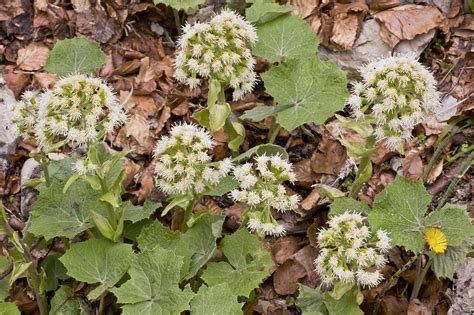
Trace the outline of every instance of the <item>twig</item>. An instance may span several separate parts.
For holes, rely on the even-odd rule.
[[[374,306],[373,315],[377,315],[380,305],[381,302],[384,297],[385,293],[387,292],[389,288],[391,283],[396,279],[405,271],[409,268],[410,268],[413,263],[417,260],[418,256],[419,255],[416,255],[413,257],[386,281],[382,290],[378,295],[377,299]]]
[[[461,179],[473,163],[474,157],[474,151],[471,151],[471,152],[468,157],[464,160],[458,173],[455,177],[451,182],[442,197],[436,209],[437,210],[441,209],[446,203],[448,199],[451,195]]]

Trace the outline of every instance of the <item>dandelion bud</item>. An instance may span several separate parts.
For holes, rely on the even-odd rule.
[[[197,87],[202,79],[217,79],[227,86],[231,86],[234,90],[233,96],[234,100],[240,99],[246,94],[252,91],[256,81],[256,75],[254,71],[255,61],[252,56],[250,48],[257,40],[257,36],[254,27],[239,15],[230,10],[223,10],[220,14],[216,15],[207,23],[197,23],[193,25],[186,25],[183,29],[183,33],[178,42],[178,48],[174,63],[175,71],[175,78],[180,82],[193,88]]]
[[[325,283],[332,284],[336,282],[340,282],[348,284],[357,284],[362,287],[366,286],[370,287],[378,285],[383,278],[379,270],[384,267],[387,261],[385,255],[391,247],[389,238],[386,232],[379,230],[373,235],[365,224],[365,219],[358,213],[346,211],[344,214],[334,217],[328,222],[329,228],[320,230],[317,236],[317,243],[321,250],[319,255],[315,260],[315,270],[320,276]]]
[[[157,159],[155,169],[156,181],[159,188],[168,195],[193,194],[201,194],[208,188],[215,186],[229,173],[232,166],[230,159],[226,159],[219,162],[211,163],[212,159],[208,152],[214,146],[212,138],[206,130],[191,124],[176,125],[172,128],[169,136],[162,137],[156,144],[154,154]]]
[[[42,96],[38,111],[38,123],[36,127],[36,136],[40,146],[44,151],[48,151],[57,143],[63,140],[77,146],[90,144],[99,140],[107,133],[126,121],[127,117],[120,106],[115,95],[111,90],[102,80],[81,75],[75,75],[58,81],[54,90],[45,92]]]
[[[439,94],[436,88],[436,82],[431,72],[422,65],[413,56],[395,56],[374,61],[360,68],[360,72],[364,81],[354,84],[353,93],[348,100],[351,110],[358,119],[365,117],[362,111],[368,109],[375,120],[377,131],[375,135],[378,140],[387,139],[386,144],[387,148],[393,151],[400,150],[406,140],[410,140],[412,131],[415,126],[434,114],[439,108]]]
[[[240,166],[235,167],[233,174],[240,184],[239,189],[231,190],[230,197],[235,201],[246,203],[249,207],[249,217],[248,228],[253,232],[271,236],[283,236],[286,230],[271,216],[270,209],[274,209],[284,213],[297,207],[299,200],[297,195],[287,196],[285,187],[281,184],[285,181],[295,181],[295,174],[292,170],[292,165],[277,155],[269,156],[266,155],[256,156],[254,163],[246,163]]]

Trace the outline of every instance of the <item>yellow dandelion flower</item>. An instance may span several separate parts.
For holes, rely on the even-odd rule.
[[[442,232],[440,228],[436,227],[428,227],[430,228],[426,228],[424,237],[431,250],[436,253],[444,253],[446,250],[448,245],[445,234]]]

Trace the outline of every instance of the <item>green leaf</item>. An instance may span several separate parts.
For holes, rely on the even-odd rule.
[[[90,299],[95,299],[108,289],[117,283],[126,272],[129,267],[133,257],[133,253],[132,246],[128,244],[115,243],[103,238],[97,239],[93,238],[83,242],[72,244],[70,250],[65,253],[60,259],[68,271],[67,274],[79,281],[90,283],[100,283],[100,285],[88,294]]]
[[[454,205],[446,205],[441,209],[432,213],[426,217],[425,227],[434,226],[439,226],[446,237],[448,245],[456,247],[461,245],[465,241],[474,235],[474,227],[465,207],[461,207]]]
[[[41,267],[45,270],[46,276],[45,291],[55,291],[58,286],[58,280],[63,280],[67,279],[67,274],[66,276],[67,271],[63,264],[59,260],[59,255],[47,255],[41,262]]]
[[[264,58],[272,63],[277,62],[281,62],[293,59],[302,59],[316,56],[318,41],[316,35],[313,31],[308,23],[295,16],[286,14],[270,21],[257,27],[257,33],[259,40],[252,51],[256,55]]]
[[[334,187],[328,185],[322,184],[316,184],[312,186],[315,187],[320,194],[334,200],[335,199],[341,198],[345,196],[346,194],[340,190]]]
[[[447,250],[443,253],[437,254],[431,251],[427,252],[432,262],[431,267],[437,278],[447,278],[452,280],[456,269],[463,263],[467,255],[471,249],[468,243],[461,244],[463,245],[453,247],[448,245]]]
[[[126,202],[124,218],[124,220],[129,221],[135,223],[144,219],[149,218],[152,213],[161,206],[161,202],[155,202],[147,199],[142,206],[135,206],[129,201]]]
[[[266,118],[272,116],[274,116],[276,112],[276,108],[273,106],[259,106],[249,110],[248,110],[244,112],[245,113],[238,118],[252,121],[256,122],[261,121]]]
[[[245,129],[243,125],[241,123],[237,122],[232,122],[229,117],[226,121],[224,127],[225,132],[228,134],[230,141],[229,140],[228,147],[233,151],[237,151],[240,146],[244,140],[245,138]]]
[[[287,108],[280,111],[276,114],[276,121],[284,128],[290,131],[303,124],[308,123],[312,123],[321,124],[336,112],[343,109],[348,95],[347,88],[346,74],[333,63],[328,61],[322,61],[315,57],[307,59],[291,60],[269,70],[261,75],[268,93],[273,96],[275,101],[281,106],[287,106]],[[300,37],[291,35],[301,41]]]
[[[5,302],[0,302],[0,315],[21,315],[21,314],[16,305],[17,304]]]
[[[204,3],[204,1],[202,0],[154,0],[155,5],[156,4],[164,4],[178,10],[190,11],[189,10],[193,11],[197,9],[198,5]]]
[[[77,73],[88,74],[94,74],[99,67],[107,61],[107,56],[102,51],[99,44],[91,41],[83,37],[76,37],[76,38],[61,40],[57,41],[54,47],[50,53],[44,68],[48,71],[56,74],[62,77]]]
[[[431,200],[431,195],[427,193],[421,181],[413,181],[400,176],[397,176],[392,184],[375,197],[373,208],[369,214],[367,219],[373,230],[382,229],[388,232],[393,245],[405,246],[405,249],[418,253],[424,248],[424,240],[422,234],[424,230],[424,215]]]
[[[226,176],[214,187],[210,190],[205,193],[205,195],[212,196],[222,196],[227,193],[236,188],[239,186],[239,182],[236,180],[231,176]]]
[[[207,268],[202,275],[202,279],[210,286],[214,286],[223,283],[232,283],[231,289],[234,294],[240,296],[249,297],[250,293],[262,282],[262,280],[269,276],[269,270],[273,263],[271,256],[268,252],[264,250],[256,237],[248,232],[247,228],[242,228],[233,234],[225,237],[222,242],[222,250],[228,262],[223,261],[218,263],[212,262],[207,264]]]
[[[216,240],[220,237],[224,218],[223,216],[215,216],[207,214],[201,218],[189,229],[184,234],[172,231],[157,221],[144,230],[142,234],[138,237],[138,243],[141,250],[146,251],[154,250],[157,246],[174,252],[183,258],[183,266],[180,274],[183,279],[187,279],[193,277],[202,266],[204,266],[211,257],[215,254],[216,248]]]
[[[11,273],[2,279],[0,279],[0,302],[4,301],[9,295],[10,287],[9,283],[10,281]],[[6,271],[10,266],[10,262],[6,256],[0,256],[0,273],[2,273]],[[1,208],[1,204],[0,202],[0,206]]]
[[[323,303],[323,294],[319,288],[314,289],[300,283],[299,284],[299,293],[298,297],[296,301],[296,305],[300,308],[303,314],[320,314],[326,310]]]
[[[252,6],[246,9],[246,19],[250,22],[257,24],[262,24],[270,21],[282,15],[289,13],[293,11],[293,7],[289,4],[281,5],[277,3],[274,3],[263,0],[257,0]]]
[[[243,314],[241,308],[243,303],[237,303],[237,296],[233,294],[228,283],[223,283],[218,285],[210,287],[203,285],[195,297],[191,300],[191,314],[196,315],[220,315],[224,314],[233,315]]]
[[[86,302],[81,300],[79,297],[75,296],[74,291],[71,287],[67,286],[61,286],[56,292],[51,302],[51,306],[50,315],[82,315],[91,314],[87,310],[87,306]]]
[[[246,151],[233,159],[234,164],[235,163],[239,163],[250,159],[254,155],[264,155],[262,154],[271,155],[279,155],[284,159],[288,161],[289,160],[289,156],[285,149],[282,147],[278,145],[272,144],[262,144],[254,147]]]
[[[366,203],[358,201],[352,198],[344,197],[336,198],[330,206],[329,216],[335,216],[340,215],[348,211],[353,211],[361,213],[365,215],[369,214],[370,208]]]
[[[356,294],[352,291],[344,295],[338,300],[334,299],[328,292],[324,293],[323,301],[328,310],[329,315],[342,315],[340,314],[349,315],[362,315],[364,314],[357,303]]]
[[[189,303],[194,294],[188,287],[183,290],[179,289],[180,273],[183,263],[183,258],[176,255],[174,251],[157,247],[152,251],[148,251],[135,256],[136,258],[129,270],[130,279],[118,288],[110,289],[116,296],[119,304],[123,304],[122,309],[124,315],[130,314],[151,315],[162,315],[179,314],[184,311],[189,309]]]
[[[29,227],[28,231],[36,235],[42,235],[47,240],[60,236],[72,238],[79,233],[88,229],[94,226],[91,216],[90,210],[96,207],[100,192],[92,190],[88,184],[82,181],[78,181],[69,187],[65,194],[62,193],[63,187],[60,182],[54,181],[48,189],[41,190],[38,199],[34,204],[30,216],[31,223]]]
[[[231,108],[229,104],[225,103],[226,104],[216,104],[210,109],[209,118],[209,127],[211,131],[216,131],[224,127],[225,123],[231,112]]]

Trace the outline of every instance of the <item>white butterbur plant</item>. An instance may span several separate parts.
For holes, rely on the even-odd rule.
[[[360,213],[347,211],[344,214],[336,216],[329,220],[327,229],[324,228],[320,230],[317,236],[317,242],[320,249],[319,255],[315,260],[315,270],[319,275],[324,283],[329,284],[336,285],[340,283],[347,285],[353,285],[357,284],[360,287],[373,287],[378,285],[384,277],[379,270],[384,267],[387,261],[386,255],[391,247],[389,235],[382,230],[378,230],[372,233]]]
[[[194,88],[200,84],[202,79],[216,79],[226,86],[230,86],[234,89],[233,96],[234,100],[240,99],[246,94],[252,91],[256,81],[256,75],[254,71],[255,61],[252,56],[250,48],[258,40],[254,27],[239,15],[229,10],[223,10],[220,14],[216,15],[207,23],[196,23],[192,25],[188,24],[183,29],[183,33],[178,42],[178,51],[174,62],[176,79],[180,82]]]
[[[80,75],[74,75],[58,81],[54,89],[46,92],[42,95],[38,110],[38,123],[36,129],[36,136],[40,146],[45,151],[53,150],[59,144],[67,142],[76,146],[85,145],[99,141],[109,132],[126,121],[127,117],[120,106],[116,97],[109,87],[101,79]]]
[[[439,94],[436,88],[436,82],[431,72],[422,65],[412,56],[400,55],[374,61],[358,69],[364,81],[354,84],[353,93],[349,98],[348,102],[356,118],[360,120],[369,117],[373,118],[375,123],[374,133],[377,140],[386,139],[386,147],[393,151],[403,151],[404,142],[412,138],[412,128],[437,112],[439,105]]]
[[[164,136],[156,143],[154,154],[156,160],[155,173],[157,186],[166,194],[172,197],[176,201],[169,204],[170,208],[166,208],[163,213],[164,214],[174,206],[180,204],[189,206],[188,212],[191,211],[197,197],[216,186],[230,171],[232,167],[232,163],[230,159],[225,159],[222,161],[212,162],[212,156],[208,153],[214,146],[214,142],[210,134],[204,129],[192,124],[178,124],[172,127],[169,136]]]
[[[235,167],[233,174],[235,178],[239,181],[239,188],[231,191],[230,196],[234,201],[246,203],[249,207],[247,227],[253,232],[256,232],[261,235],[276,236],[283,236],[286,232],[284,227],[277,222],[271,213],[271,209],[283,212],[289,211],[297,207],[299,200],[299,195],[287,195],[283,182],[288,181],[292,182],[296,180],[296,176],[292,169],[292,165],[278,155],[267,156],[267,155],[255,156],[255,163],[246,163],[240,166]]]

